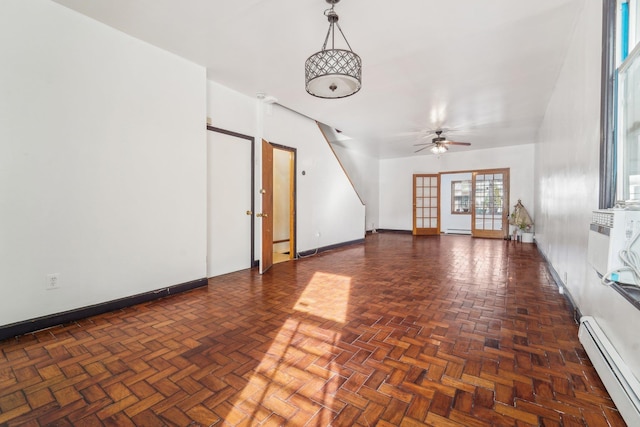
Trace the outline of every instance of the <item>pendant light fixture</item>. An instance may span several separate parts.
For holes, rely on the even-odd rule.
[[[310,56],[305,63],[305,75],[306,91],[311,95],[322,98],[341,98],[351,96],[361,89],[361,75],[362,67],[361,58],[353,52],[338,22],[339,17],[334,10],[335,5],[341,0],[325,0],[332,5],[330,9],[325,10],[324,15],[328,18],[329,28],[321,51]],[[337,27],[349,50],[335,49],[335,27]],[[331,38],[331,44],[329,50],[326,46]]]

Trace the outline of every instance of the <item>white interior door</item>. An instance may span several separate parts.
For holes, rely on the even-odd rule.
[[[207,276],[211,277],[252,267],[252,223],[253,219],[252,204],[252,141],[247,139],[215,131],[209,131],[207,156],[208,168],[208,186],[207,221],[208,227]]]

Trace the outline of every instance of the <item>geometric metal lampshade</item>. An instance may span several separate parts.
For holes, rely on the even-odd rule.
[[[322,98],[343,98],[354,94],[360,90],[361,86],[362,65],[361,58],[353,52],[338,22],[338,16],[334,10],[334,6],[341,0],[326,0],[332,7],[324,12],[330,24],[322,49],[308,58],[305,63],[305,87],[307,92],[314,96]],[[348,49],[335,49],[335,26],[336,25],[347,45]],[[331,48],[327,49],[328,38],[331,37]]]

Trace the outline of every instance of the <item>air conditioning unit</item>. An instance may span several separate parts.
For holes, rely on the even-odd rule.
[[[588,263],[602,276],[608,275],[607,279],[624,284],[633,284],[640,285],[636,282],[634,274],[628,269],[620,256],[621,252],[628,249],[640,254],[640,238],[636,238],[640,232],[640,211],[636,210],[616,209],[593,210],[589,233],[588,248]]]

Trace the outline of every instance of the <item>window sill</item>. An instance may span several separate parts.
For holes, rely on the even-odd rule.
[[[633,305],[640,310],[640,287],[634,285],[630,285],[622,284],[616,282],[610,285],[614,289],[619,293]]]

